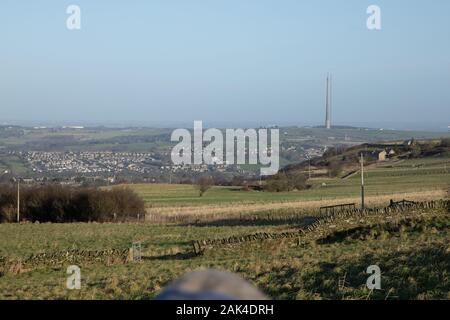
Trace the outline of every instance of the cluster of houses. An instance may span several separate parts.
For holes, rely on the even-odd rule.
[[[88,174],[109,173],[118,173],[125,170],[132,171],[139,173],[145,173],[148,164],[155,160],[150,153],[114,152],[24,152],[22,156],[29,164],[33,172],[38,173],[65,173],[69,172],[74,173]]]
[[[27,184],[39,183],[51,180],[60,182],[62,184],[78,184],[82,182],[89,182],[102,181],[108,183],[115,183],[118,176],[120,180],[138,181],[163,182],[179,177],[190,178],[206,172],[221,174],[237,173],[242,174],[243,170],[238,166],[234,165],[220,164],[209,165],[205,164],[196,165],[192,164],[180,165],[173,165],[159,153],[123,152],[95,151],[91,152],[35,151],[9,151],[9,155],[13,155],[20,158],[29,169],[28,174],[20,176],[21,182]],[[0,176],[8,178],[10,174],[9,170],[4,170]]]
[[[410,148],[414,146],[417,142],[413,139],[410,139],[403,142],[404,143],[394,144],[367,144],[367,146],[376,149],[367,155],[375,158],[379,161],[386,161],[393,157],[397,155],[398,151],[399,150],[403,150],[405,151]]]
[[[396,153],[394,149],[389,149],[388,151],[386,150],[377,151],[377,157],[378,161],[385,161],[389,158],[395,155]]]

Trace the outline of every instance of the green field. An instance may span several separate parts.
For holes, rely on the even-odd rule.
[[[336,178],[331,179],[325,178],[312,180],[312,189],[295,192],[276,192],[240,191],[240,187],[214,187],[209,190],[201,197],[195,187],[191,185],[149,184],[132,185],[128,186],[144,198],[148,206],[183,206],[238,203],[273,202],[332,199],[359,197],[360,189],[360,174],[358,173],[346,179]],[[373,196],[446,189],[450,183],[450,157],[439,157],[437,158],[417,159],[391,163],[387,162],[380,165],[370,166],[365,171],[366,196]]]
[[[60,224],[42,223],[0,224],[0,298],[7,299],[151,299],[168,283],[186,272],[200,268],[215,268],[236,272],[256,285],[268,296],[275,299],[450,299],[450,218],[448,208],[428,209],[410,209],[390,214],[376,214],[365,217],[346,217],[326,224],[303,236],[289,238],[260,240],[208,248],[200,255],[193,254],[191,241],[235,237],[258,233],[280,233],[293,232],[302,227],[308,227],[318,216],[318,207],[302,208],[298,203],[326,199],[339,203],[344,199],[359,199],[359,173],[345,179],[314,179],[314,188],[305,191],[276,193],[244,191],[234,187],[214,187],[201,197],[192,185],[127,185],[143,196],[150,210],[155,208],[172,209],[177,213],[179,208],[193,206],[208,215],[208,210],[217,206],[231,210],[254,206],[258,210],[238,218],[218,213],[207,219],[200,217],[198,221],[170,223],[74,223]],[[412,201],[421,198],[443,198],[450,181],[450,158],[440,157],[383,163],[367,166],[366,187],[368,198],[381,200],[370,205],[385,207],[389,198],[400,200],[406,193]],[[89,252],[114,249],[124,252],[136,241],[142,241],[143,261],[139,263],[127,262],[114,256],[100,259],[92,258]],[[366,268],[374,263],[382,269],[383,290],[371,292],[365,287]],[[69,290],[65,288],[66,269],[69,264],[78,264],[82,271],[82,290]],[[63,260],[72,252],[78,252],[69,260]],[[40,253],[42,260],[32,260]],[[346,286],[340,285],[343,278]]]
[[[148,152],[152,150],[161,149],[166,150],[175,144],[170,141],[170,135],[174,128],[162,128],[136,127],[124,128],[88,127],[80,129],[70,128],[54,128],[6,127],[0,126],[0,145],[14,150],[43,150],[76,151],[103,151],[108,150],[125,151]],[[438,139],[449,134],[442,132],[432,132],[370,129],[358,128],[334,128],[328,131],[322,128],[280,127],[280,144],[308,146],[306,145],[337,145],[342,144],[355,145],[367,142],[395,140],[405,140],[414,137],[418,139]],[[192,125],[186,125],[187,129],[192,129]]]
[[[28,174],[29,173],[29,169],[27,167],[19,157],[15,155],[6,155],[8,156],[4,156],[0,157],[0,174],[1,174],[6,170],[8,170],[20,175]]]
[[[77,248],[94,250],[100,248],[128,248],[133,241],[142,241],[145,256],[141,263],[113,263],[81,262],[82,290],[69,290],[65,288],[67,263],[46,263],[35,265],[16,265],[14,270],[3,270],[0,275],[0,298],[49,299],[150,299],[172,280],[184,273],[202,267],[211,267],[236,272],[259,287],[269,297],[277,299],[449,299],[450,283],[450,246],[450,220],[447,210],[410,210],[398,214],[368,217],[363,221],[359,218],[339,220],[299,239],[264,240],[218,247],[213,250],[206,250],[201,256],[182,256],[183,252],[190,249],[190,240],[225,237],[251,233],[256,231],[274,232],[296,228],[292,224],[260,226],[256,223],[246,226],[192,226],[133,224],[44,224],[0,225],[1,254],[9,259],[23,258],[37,251],[52,252]],[[383,290],[372,292],[365,287],[365,269],[372,264],[378,264],[382,271]],[[345,278],[345,287],[340,288],[339,281]]]

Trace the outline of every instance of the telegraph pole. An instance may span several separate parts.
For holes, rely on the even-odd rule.
[[[18,177],[17,182],[17,223],[21,222],[20,221],[20,180]]]
[[[364,193],[364,164],[363,153],[361,152],[361,187],[361,209],[365,210]]]
[[[308,158],[308,174],[310,180],[311,178],[311,169],[310,158]]]

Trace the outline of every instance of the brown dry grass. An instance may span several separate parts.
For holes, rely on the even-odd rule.
[[[200,218],[204,217],[219,216],[225,217],[229,215],[236,215],[256,212],[261,211],[283,209],[311,209],[323,206],[346,203],[360,203],[360,198],[356,197],[341,197],[339,198],[334,198],[319,200],[286,201],[255,203],[237,203],[191,206],[156,207],[147,209],[147,219],[151,221],[151,217],[158,216],[170,217],[173,216],[194,216]],[[412,192],[390,194],[386,195],[380,195],[366,196],[365,201],[368,206],[372,205],[387,204],[390,199],[404,199],[420,201],[441,199],[446,196],[446,190],[432,190],[428,191]]]

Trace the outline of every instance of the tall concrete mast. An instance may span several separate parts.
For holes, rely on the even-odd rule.
[[[326,112],[325,127],[326,129],[330,129],[331,127],[331,85],[332,87],[331,81],[332,79],[330,74],[328,73],[327,72],[326,87]]]

